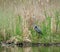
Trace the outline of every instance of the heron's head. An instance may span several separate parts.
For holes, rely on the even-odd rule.
[[[37,26],[34,27],[37,28]]]

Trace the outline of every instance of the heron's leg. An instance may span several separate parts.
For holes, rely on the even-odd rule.
[[[36,33],[38,43],[40,40],[40,34]]]
[[[39,42],[38,33],[36,31],[36,41]]]

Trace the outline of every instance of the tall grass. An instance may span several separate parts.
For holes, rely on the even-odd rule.
[[[45,14],[45,19],[42,23],[41,21],[41,24],[38,22],[38,24],[36,20],[37,25],[40,25],[39,27],[40,27],[43,34],[42,37],[41,35],[39,39],[38,36],[39,38],[39,34],[32,28],[34,27],[29,27],[29,31],[31,31],[31,37],[30,35],[31,41],[36,43],[39,42],[43,43],[54,42],[60,42],[60,13],[58,12],[54,13],[55,17],[54,16],[55,20],[56,28],[56,32],[53,32],[52,34],[51,30],[52,32],[51,25],[52,27],[51,22],[52,24],[51,18],[52,18],[54,17],[50,16],[46,13]],[[22,17],[18,15],[17,17],[12,17],[11,15],[8,19],[7,16],[0,22],[0,41],[4,41],[8,40],[12,37],[16,37],[16,39],[20,40],[18,41],[23,41],[23,35],[22,34],[23,32],[22,27],[23,29],[22,24]],[[3,23],[3,21],[4,21],[4,22]],[[54,25],[54,24],[53,23],[53,25]],[[59,33],[56,33],[57,32]]]
[[[59,22],[60,18],[59,20],[60,16],[60,14],[57,10],[55,13],[55,18],[56,28],[56,32],[58,32],[59,24],[60,20]]]
[[[52,20],[50,20],[54,17],[47,15],[49,14],[45,13],[45,18],[46,18],[40,25],[41,30],[43,33],[42,37],[40,37],[39,41],[38,39],[38,35],[39,37],[38,33],[37,33],[32,29],[31,28],[32,37],[32,41],[35,42],[47,43],[56,42],[60,42],[60,34],[59,36],[60,33],[56,33],[56,32],[60,32],[60,31],[58,31],[60,27],[59,24],[60,24],[60,20],[59,16],[60,18],[59,12],[57,12],[53,15],[55,15],[54,19],[55,18],[56,31],[54,32],[53,30],[53,33],[51,28],[52,24],[51,26]],[[54,25],[54,24],[53,23],[53,25]]]
[[[38,41],[38,36],[36,31],[32,28],[30,28],[31,34],[30,38],[31,36],[31,41],[35,43],[40,41]]]
[[[23,34],[22,27],[22,17],[21,16],[17,16],[16,19],[16,35],[18,35],[16,38],[21,41],[23,40],[22,37],[22,32]]]
[[[4,41],[8,40],[12,37],[15,37],[21,41],[22,41],[22,20],[21,16],[16,16],[18,17],[9,17],[11,18],[4,17],[7,19],[3,21],[6,21],[4,22],[5,23],[1,22],[2,25],[0,25],[0,38],[1,36],[0,40]]]

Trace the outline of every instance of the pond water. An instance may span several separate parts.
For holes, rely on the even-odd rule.
[[[23,47],[11,46],[0,46],[0,52],[60,52],[60,47],[52,46],[46,47],[42,46],[34,47]]]

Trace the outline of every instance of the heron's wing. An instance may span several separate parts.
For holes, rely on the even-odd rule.
[[[42,31],[37,27],[38,28],[33,28],[38,32]]]
[[[36,32],[40,33],[41,35],[42,33],[39,27],[35,28],[34,28]]]

